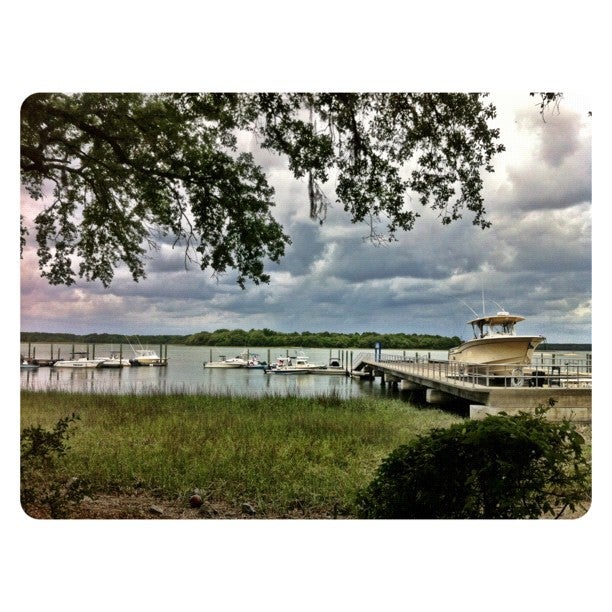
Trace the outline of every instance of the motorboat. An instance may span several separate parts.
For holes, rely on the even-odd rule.
[[[40,365],[29,362],[26,360],[22,360],[20,363],[20,369],[31,370],[38,370]]]
[[[162,359],[153,349],[133,349],[134,353],[134,357],[129,360],[131,365],[142,366],[159,366],[166,365],[166,360]]]
[[[517,335],[515,331],[515,325],[526,319],[521,316],[511,314],[505,311],[500,311],[493,315],[484,315],[467,322],[472,326],[474,338],[465,342],[458,346],[449,350],[449,361],[469,365],[480,365],[487,366],[486,371],[493,375],[509,375],[522,366],[530,364],[536,347],[545,340],[545,336]]]
[[[75,368],[79,369],[90,368],[96,368],[101,367],[101,365],[107,358],[88,358],[86,353],[72,353],[72,359],[55,361],[52,367],[59,368]],[[86,356],[77,357],[77,355],[84,355]]]
[[[128,367],[132,365],[130,359],[122,357],[122,355],[118,352],[111,352],[109,357],[104,360],[100,366],[100,367],[105,368],[111,368]]]
[[[269,366],[266,361],[261,361],[258,354],[253,353],[247,355],[247,363],[245,367],[248,369],[265,369]]]
[[[315,364],[311,363],[306,355],[301,351],[294,356],[278,357],[275,364],[265,370],[266,373],[285,374],[298,374],[309,373],[315,370],[326,367],[322,364]]]
[[[248,361],[239,356],[232,358],[228,358],[224,355],[220,355],[218,361],[204,362],[204,368],[242,368],[248,366]]]

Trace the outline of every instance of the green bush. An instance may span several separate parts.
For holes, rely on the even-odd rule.
[[[359,518],[434,519],[466,519],[471,518],[494,519],[538,518],[548,514],[557,518],[568,508],[573,510],[590,496],[590,466],[582,451],[584,440],[568,420],[553,424],[545,419],[547,408],[539,407],[534,414],[521,413],[516,416],[500,415],[454,425],[446,429],[432,429],[428,435],[422,435],[409,444],[398,447],[380,465],[372,482],[358,494],[357,504]]]
[[[68,516],[70,509],[90,493],[88,484],[83,479],[62,477],[57,467],[57,459],[63,456],[68,449],[66,442],[70,435],[69,426],[80,417],[75,414],[59,420],[51,431],[46,430],[39,426],[32,426],[24,428],[21,434],[21,482],[20,495],[22,507],[27,514],[38,517],[62,518]]]

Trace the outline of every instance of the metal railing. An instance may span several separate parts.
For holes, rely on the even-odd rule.
[[[368,353],[359,353],[353,363],[366,362],[370,365],[389,366],[391,370],[434,380],[446,380],[455,384],[473,387],[480,386],[489,387],[493,386],[510,388],[531,387],[558,387],[562,388],[577,387],[592,388],[592,359],[574,359],[556,363],[552,362],[535,361],[529,364],[519,365],[510,363],[494,364],[477,364],[466,362],[430,359],[428,354],[409,356],[385,353],[376,354]]]

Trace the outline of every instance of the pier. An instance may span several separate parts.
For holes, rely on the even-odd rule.
[[[541,405],[548,406],[551,399],[555,402],[546,415],[552,420],[560,420],[565,417],[575,422],[591,422],[591,399],[592,393],[591,362],[562,365],[551,364],[545,365],[536,363],[520,367],[508,365],[510,374],[505,376],[494,375],[492,367],[458,362],[423,359],[408,359],[395,355],[374,355],[362,353],[356,357],[350,374],[356,378],[380,378],[381,384],[397,385],[403,390],[424,391],[427,403],[440,405],[456,403],[458,399],[469,404],[469,416],[473,419],[483,418],[488,414],[529,412]]]
[[[149,360],[145,363],[139,363],[138,352],[142,353],[145,349],[134,349],[130,343],[129,346],[133,357],[128,357],[124,350],[124,346],[120,342],[118,350],[111,350],[107,357],[108,363],[101,363],[100,367],[122,367],[126,365],[130,365],[135,366],[142,365],[163,367],[168,365],[167,349],[167,345],[159,344],[159,355],[155,354],[155,358]],[[36,352],[36,346],[32,347],[31,341],[28,345],[27,354],[20,354],[20,364],[24,364],[42,367],[53,367],[55,363],[62,360],[61,348],[57,346],[57,354],[54,350],[54,344],[50,344],[49,357],[37,357]],[[78,355],[90,359],[96,359],[96,343],[90,343],[82,344],[85,348],[79,351],[75,350],[75,343],[72,343],[72,349],[64,359],[71,359]],[[98,358],[103,357],[98,354]]]

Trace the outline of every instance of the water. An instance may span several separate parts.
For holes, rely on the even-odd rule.
[[[389,385],[383,386],[378,379],[373,382],[356,380],[341,375],[268,375],[261,370],[204,368],[202,363],[219,359],[222,354],[230,358],[244,352],[244,347],[193,347],[168,345],[167,349],[168,367],[127,367],[114,369],[80,369],[41,367],[36,371],[20,370],[20,388],[40,391],[57,390],[76,392],[128,393],[165,393],[184,392],[208,394],[251,396],[276,395],[297,395],[301,396],[332,395],[343,398],[357,397],[366,395],[397,396],[399,392]],[[330,357],[342,357],[346,368],[357,361],[357,356],[363,352],[373,356],[373,350],[360,349],[340,350],[318,349],[303,349],[312,363],[328,364]],[[434,359],[447,359],[447,351],[418,351],[384,350],[384,354],[427,357]],[[51,345],[33,344],[21,344],[21,354],[27,356],[28,349],[40,359],[51,358]],[[261,360],[275,360],[278,356],[287,354],[287,348],[249,348],[250,353],[258,353]],[[69,358],[73,344],[53,344],[53,354],[56,359],[59,351],[62,358]],[[95,345],[95,357],[104,357],[119,349],[118,345]],[[561,364],[578,359],[585,359],[585,354],[560,354],[555,355],[555,363]],[[552,355],[536,352],[534,362],[549,363]],[[123,345],[123,357],[132,357],[129,346]],[[86,350],[86,345],[74,345],[74,351]],[[289,355],[295,355],[296,349],[289,349]],[[160,346],[148,346],[159,352]]]
[[[310,396],[331,394],[343,398],[357,397],[365,395],[397,395],[398,391],[388,386],[382,386],[379,381],[372,382],[354,380],[349,377],[338,375],[270,375],[255,369],[228,369],[204,368],[202,363],[218,359],[222,355],[229,357],[237,356],[244,351],[244,347],[193,347],[168,345],[167,349],[168,365],[164,367],[130,367],[106,369],[82,369],[41,367],[37,370],[20,370],[21,388],[40,391],[57,390],[77,392],[130,393],[162,393],[185,392],[241,396],[288,395]],[[316,349],[303,349],[312,363],[328,364],[330,356],[343,358],[350,368],[351,353],[354,361],[360,353],[374,353],[363,349],[342,350]],[[38,344],[21,344],[21,355],[28,356],[28,349],[40,359],[51,359],[51,345],[42,343]],[[257,353],[261,359],[275,361],[276,357],[287,354],[287,348],[249,348],[250,353]],[[73,344],[53,344],[53,355],[56,359],[59,351],[62,358],[69,358]],[[118,345],[95,345],[95,357],[104,357],[119,349]],[[419,351],[419,355],[430,355],[432,359],[446,359],[447,351]],[[386,351],[401,355],[414,356],[416,351]],[[129,346],[123,345],[123,357],[132,358]],[[86,350],[86,345],[75,345],[74,351]],[[160,346],[148,346],[153,349],[159,353]],[[289,348],[289,354],[293,356],[297,350]]]

